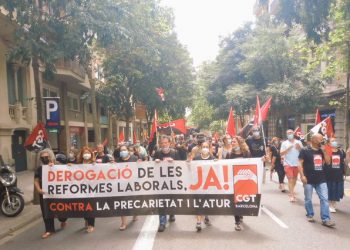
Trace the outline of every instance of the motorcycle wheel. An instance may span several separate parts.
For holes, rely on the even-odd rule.
[[[4,197],[4,198],[1,202],[1,210],[4,215],[8,217],[14,217],[21,213],[24,207],[24,200],[22,196],[18,194],[14,193],[13,193],[11,194],[10,195],[10,200],[12,204],[9,204],[8,199]]]

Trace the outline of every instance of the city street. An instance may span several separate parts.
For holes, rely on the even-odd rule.
[[[158,221],[158,216],[141,216],[137,222],[129,222],[127,230],[122,232],[118,230],[120,222],[120,218],[105,218],[97,219],[95,231],[88,235],[83,229],[84,219],[69,219],[67,227],[63,230],[59,230],[56,234],[45,240],[40,238],[44,228],[41,219],[35,221],[26,227],[0,241],[0,249],[100,249],[197,249],[348,249],[350,242],[350,200],[348,195],[339,203],[337,214],[332,214],[332,218],[336,223],[336,228],[332,229],[322,226],[319,214],[319,203],[314,193],[316,223],[310,223],[306,221],[304,214],[302,186],[299,181],[297,185],[297,203],[291,204],[288,199],[288,195],[280,192],[276,183],[277,175],[271,183],[267,177],[267,183],[263,186],[262,211],[260,217],[244,217],[243,231],[237,233],[234,229],[234,218],[229,216],[211,216],[212,226],[207,229],[204,225],[201,233],[195,232],[195,218],[191,216],[177,216],[176,221],[168,225],[164,233],[157,233]],[[346,192],[349,191],[350,184],[346,181]],[[57,221],[56,226],[60,226]]]

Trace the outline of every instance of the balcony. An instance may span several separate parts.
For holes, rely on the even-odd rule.
[[[15,120],[15,105],[9,105],[9,114],[11,119],[14,120]]]
[[[66,60],[60,59],[62,60],[57,61],[55,65],[56,69],[56,78],[59,80],[69,83],[74,82],[74,83],[78,83],[85,87],[89,88],[89,84],[88,83],[85,79],[86,79],[85,75],[86,76],[84,68],[80,65],[78,61],[72,60]]]

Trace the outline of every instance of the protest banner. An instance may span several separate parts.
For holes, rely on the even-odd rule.
[[[131,215],[169,214],[196,215],[200,214],[213,215],[242,215],[258,216],[260,207],[263,166],[261,159],[254,158],[240,159],[213,161],[176,161],[170,162],[164,161],[159,163],[153,162],[136,162],[75,165],[69,166],[63,165],[43,166],[43,178],[42,187],[45,192],[44,197],[44,204],[46,217],[103,217]]]

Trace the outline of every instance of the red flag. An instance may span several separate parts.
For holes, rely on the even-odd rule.
[[[320,113],[318,108],[316,111],[315,120],[315,125],[316,125],[320,123],[321,123],[322,120],[321,119]]]
[[[233,108],[231,107],[228,118],[227,123],[226,134],[229,134],[231,137],[236,136],[236,130],[234,118],[233,112]]]
[[[262,121],[262,117],[260,105],[260,101],[258,95],[256,98],[256,109],[254,119],[254,126],[259,125],[260,125]]]
[[[330,119],[326,120],[327,124],[327,131],[326,129],[327,137],[329,138],[334,137],[334,130],[331,118],[329,116],[328,118]]]
[[[149,141],[148,150],[150,154],[152,153],[154,148],[157,143],[157,111],[155,110],[153,123],[152,126]]]
[[[133,132],[133,144],[136,144],[137,138],[135,130]]]
[[[261,108],[261,119],[262,121],[266,121],[268,116],[268,112],[271,106],[272,98],[273,97],[270,97]]]
[[[316,133],[322,134],[325,137],[329,139],[330,138],[334,136],[334,131],[331,119],[329,115],[328,117],[316,125],[311,129],[311,132],[315,134]]]
[[[164,96],[165,92],[163,88],[156,88],[157,93],[163,102],[165,101],[165,94]]]
[[[123,130],[119,133],[119,138],[118,142],[121,143],[123,143],[125,140],[125,138]]]
[[[300,127],[299,126],[295,129],[294,134],[297,139],[304,139],[304,135]]]
[[[105,139],[102,144],[104,146],[106,146],[108,143],[108,138],[105,138]]]
[[[214,134],[214,138],[215,142],[218,142],[219,136],[218,132],[215,132]]]
[[[171,135],[171,131],[175,133],[176,134],[187,134],[186,121],[185,119],[179,119],[177,120],[171,121],[167,123],[159,124],[157,126],[158,132],[169,135]]]
[[[39,151],[47,147],[48,143],[47,144],[48,138],[48,134],[47,136],[46,130],[44,124],[40,122],[37,125],[33,130],[29,137],[26,140],[24,146],[28,151]]]

